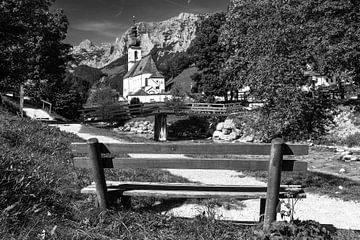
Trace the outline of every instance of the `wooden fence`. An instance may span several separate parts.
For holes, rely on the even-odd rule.
[[[103,106],[98,106],[88,107],[81,110],[82,114],[83,121],[86,122],[115,121],[132,118],[141,116],[145,116],[161,114],[169,114],[192,115],[205,115],[226,116],[237,113],[245,111],[245,108],[239,103],[224,104],[210,103],[193,103],[181,104],[175,108],[165,103],[155,103],[133,104],[121,103],[123,104],[118,104]]]

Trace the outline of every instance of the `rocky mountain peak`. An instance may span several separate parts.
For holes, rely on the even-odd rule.
[[[168,20],[157,22],[142,22],[136,23],[139,32],[140,46],[142,49],[142,55],[145,56],[154,48],[161,49],[160,54],[180,52],[186,51],[195,37],[196,29],[196,22],[200,19],[199,15],[188,13],[180,13],[179,15]],[[131,26],[125,33],[115,39],[114,43],[108,43],[97,46],[93,44],[88,40],[81,42],[79,46],[75,46],[73,53],[78,56],[77,59],[81,61],[77,64],[82,64],[97,68],[101,68],[126,55],[129,41],[130,42]],[[86,50],[86,54],[84,54],[84,50]]]
[[[79,47],[80,49],[91,50],[91,48],[94,48],[94,44],[88,39],[87,39],[83,41],[79,44],[78,48]]]

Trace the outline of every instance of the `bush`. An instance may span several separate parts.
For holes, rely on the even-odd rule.
[[[18,114],[19,112],[19,101],[7,96],[0,96],[1,100],[1,102],[0,103],[9,111],[15,114]]]
[[[130,102],[131,105],[138,104],[142,103],[141,102],[139,98],[135,97],[131,99]]]
[[[348,147],[359,146],[360,144],[360,132],[356,132],[354,133],[349,135],[342,139],[341,138],[340,144],[343,145],[347,145]]]

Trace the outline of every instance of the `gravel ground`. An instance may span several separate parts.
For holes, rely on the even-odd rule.
[[[306,199],[299,200],[295,206],[295,217],[304,220],[311,219],[319,222],[323,224],[333,224],[336,228],[360,230],[360,203],[352,201],[345,201],[308,193]],[[259,200],[247,200],[245,201],[232,203],[231,207],[220,207],[210,208],[206,206],[198,204],[185,204],[166,213],[183,217],[193,217],[200,214],[209,214],[221,219],[248,221],[258,221]],[[253,177],[247,177],[236,171],[220,170],[194,170],[168,169],[172,174],[181,176],[193,181],[208,184],[224,184],[239,185],[262,184]],[[100,142],[115,143],[120,143],[121,141],[107,137],[81,133],[80,134],[81,124],[71,124],[63,125],[57,125],[61,130],[74,133],[85,140],[96,136]],[[160,155],[151,155],[156,158]],[[283,205],[281,209],[285,209]]]

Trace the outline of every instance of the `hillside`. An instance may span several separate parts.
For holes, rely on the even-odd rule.
[[[0,106],[0,175],[0,239],[22,239],[26,240],[39,239],[157,239],[196,239],[194,236],[204,239],[235,239],[239,236],[252,233],[248,227],[240,227],[232,223],[220,222],[215,222],[210,219],[188,219],[175,218],[145,211],[130,211],[122,210],[101,212],[95,208],[92,199],[80,194],[80,189],[91,182],[91,171],[75,169],[72,163],[72,156],[69,143],[83,141],[76,136],[59,130],[41,123],[8,115]],[[180,182],[185,180],[161,170],[119,170],[111,172],[111,179],[115,180],[136,181],[155,181]],[[138,207],[148,207],[154,203],[154,199],[144,199],[136,203]]]

